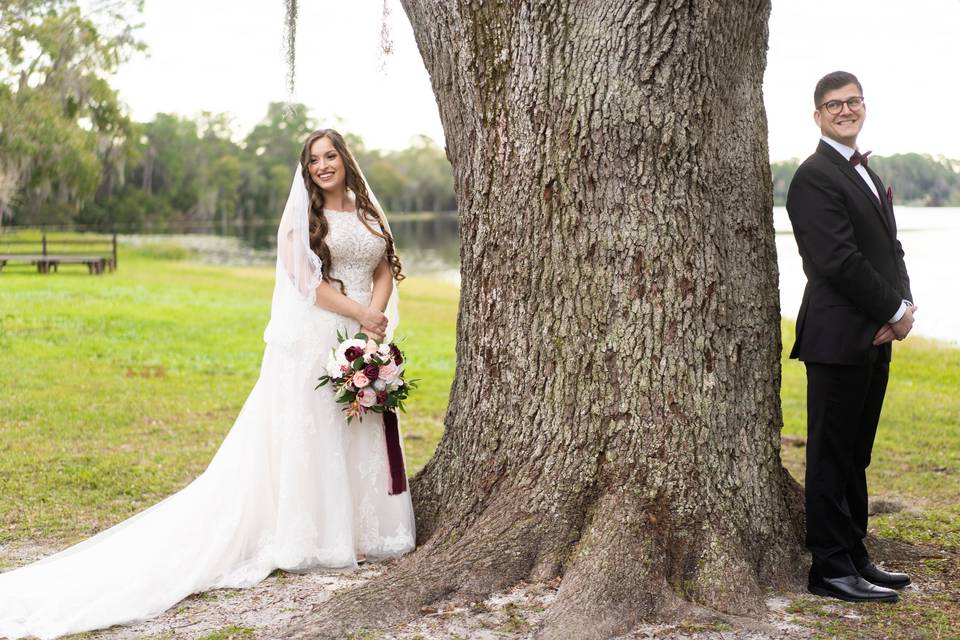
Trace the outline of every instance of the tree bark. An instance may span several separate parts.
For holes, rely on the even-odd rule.
[[[461,295],[457,333],[457,368],[442,440],[432,460],[412,482],[420,547],[379,581],[333,600],[305,620],[298,637],[336,636],[356,627],[384,627],[415,617],[420,606],[446,598],[475,600],[524,580],[563,579],[540,638],[607,638],[689,603],[732,614],[759,613],[766,589],[795,584],[804,561],[798,489],[780,463],[780,320],[766,124],[761,92],[767,39],[768,0],[747,2],[622,0],[538,1],[403,0],[436,95],[455,178],[461,231]]]

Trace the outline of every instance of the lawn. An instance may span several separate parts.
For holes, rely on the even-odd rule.
[[[888,389],[868,475],[872,498],[871,510],[879,514],[869,522],[878,535],[916,543],[923,543],[960,553],[960,349],[912,335],[905,342],[895,342]],[[801,445],[805,436],[805,375],[802,363],[783,359],[782,398],[785,440],[783,458],[794,477],[802,480],[804,450]],[[793,343],[794,329],[792,322],[782,324],[783,341],[787,348]]]
[[[895,343],[889,383],[868,477],[871,493],[870,531],[876,538],[874,554],[892,568],[909,572],[918,588],[907,593],[902,602],[894,607],[863,605],[838,606],[824,599],[804,595],[787,608],[797,621],[818,630],[818,638],[896,638],[937,639],[960,638],[960,349],[912,335],[905,341]],[[802,363],[783,359],[782,401],[784,421],[783,461],[794,476],[802,481],[805,433],[805,375]],[[783,342],[787,350],[793,344],[794,324],[785,320],[782,324]]]
[[[25,541],[56,547],[82,539],[152,504],[185,485],[205,468],[257,378],[263,347],[262,332],[269,316],[273,269],[203,266],[178,247],[158,245],[121,251],[117,273],[94,278],[79,267],[65,267],[59,274],[41,276],[25,267],[7,267],[0,275],[0,542]],[[857,617],[850,617],[816,599],[799,598],[791,607],[791,615],[829,637],[886,637],[882,629],[896,629],[906,637],[958,637],[960,555],[960,349],[913,337],[896,345],[890,386],[869,474],[873,498],[872,532],[878,539],[913,545],[911,555],[885,558],[941,589],[924,589],[896,608],[854,607]],[[400,340],[410,359],[409,375],[422,380],[402,422],[410,474],[426,463],[442,433],[442,421],[454,372],[457,288],[427,277],[411,277],[402,283]],[[802,478],[805,425],[803,366],[783,359],[784,462],[796,478]],[[783,321],[784,348],[792,344],[793,323]]]
[[[152,504],[186,484],[206,467],[257,378],[263,349],[262,333],[269,316],[274,271],[269,268],[214,267],[180,259],[190,257],[172,247],[154,246],[144,250],[121,252],[117,273],[90,277],[82,267],[64,267],[59,274],[41,276],[23,266],[6,268],[0,275],[0,542],[29,539],[55,545],[77,541]],[[411,277],[401,284],[401,326],[396,337],[411,357],[407,376],[420,379],[418,391],[409,404],[410,413],[402,419],[409,470],[414,472],[426,462],[438,441],[455,362],[454,341],[457,289],[443,282]]]

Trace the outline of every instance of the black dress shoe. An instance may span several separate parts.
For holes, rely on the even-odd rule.
[[[852,575],[835,578],[827,578],[817,575],[811,571],[808,584],[808,590],[815,595],[831,597],[850,602],[897,602],[899,597],[896,591],[872,584],[859,575]]]
[[[911,584],[911,579],[906,573],[888,572],[878,568],[872,563],[868,563],[862,567],[857,568],[859,575],[869,582],[875,585],[892,589],[901,589]]]

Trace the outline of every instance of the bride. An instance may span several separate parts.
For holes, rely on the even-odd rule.
[[[276,569],[301,571],[317,567],[356,567],[359,561],[394,557],[411,551],[416,541],[410,492],[391,495],[383,424],[375,415],[348,425],[329,388],[314,389],[341,330],[351,335],[361,328],[372,337],[389,339],[396,326],[396,297],[393,281],[403,278],[387,222],[341,135],[330,128],[314,132],[306,140],[279,228],[275,287],[260,376],[233,426],[205,472],[179,492],[127,520],[55,555],[0,575],[0,638],[53,637],[154,617],[190,594],[210,589],[252,586]]]

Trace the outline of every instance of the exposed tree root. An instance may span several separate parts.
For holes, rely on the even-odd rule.
[[[645,621],[758,615],[766,610],[763,597],[767,588],[795,586],[803,562],[790,535],[781,543],[752,544],[746,537],[757,531],[740,532],[715,518],[709,527],[691,529],[634,503],[640,499],[636,491],[614,488],[599,498],[574,536],[557,525],[565,520],[533,511],[518,511],[515,505],[527,503],[503,495],[463,532],[440,525],[429,540],[374,582],[340,593],[305,616],[289,635],[295,638],[340,638],[362,629],[388,629],[421,616],[422,607],[449,600],[471,602],[484,599],[494,592],[506,590],[524,580],[545,580],[561,574],[563,578],[556,598],[549,608],[538,637],[547,640],[598,640],[623,634]],[[571,540],[565,559],[556,557],[556,540]],[[791,531],[792,522],[770,531],[771,537]]]
[[[582,639],[603,639],[626,633],[641,622],[655,618],[661,620],[679,617],[680,612],[689,612],[692,600],[721,611],[758,612],[762,609],[762,593],[752,566],[734,554],[735,544],[726,545],[719,539],[713,544],[695,535],[682,536],[683,530],[632,504],[637,498],[634,492],[618,490],[603,497],[566,571],[556,599],[548,610],[545,625],[539,637],[549,640]]]
[[[530,574],[540,555],[540,540],[545,539],[546,527],[530,514],[495,507],[487,510],[462,538],[454,531],[436,533],[431,539],[384,574],[379,581],[338,594],[303,618],[302,622],[291,630],[289,637],[306,639],[323,638],[342,638],[351,632],[372,628],[383,629],[407,622],[419,616],[422,607],[453,597],[467,601],[481,600],[492,593],[515,585]]]

